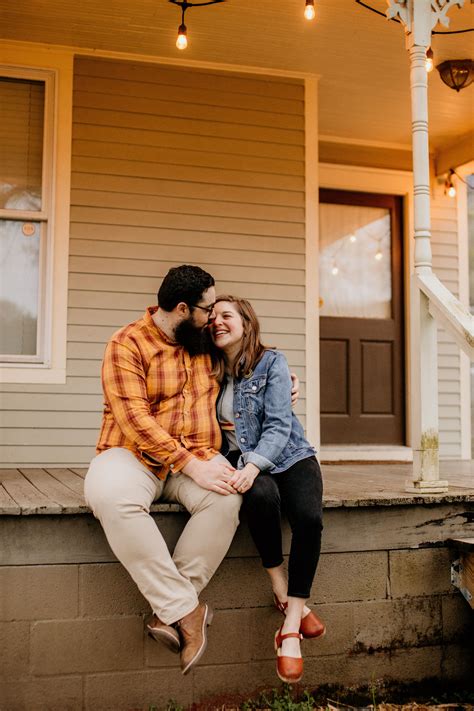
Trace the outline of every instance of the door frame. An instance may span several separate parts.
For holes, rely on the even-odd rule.
[[[412,457],[411,445],[410,399],[411,376],[409,355],[410,351],[410,277],[414,264],[413,215],[413,180],[412,173],[408,171],[389,170],[347,165],[320,163],[319,168],[318,188],[398,195],[403,198],[403,245],[404,259],[403,270],[404,292],[404,329],[405,343],[404,356],[405,378],[405,415],[407,439],[407,447],[386,448],[384,453],[377,448],[366,446],[344,448],[344,452],[338,449],[338,459],[396,459],[410,461]],[[315,414],[312,418],[307,406],[307,434],[310,441],[319,446],[320,440],[319,323],[319,282],[317,268],[314,273],[314,265],[319,265],[319,234],[318,219],[313,219],[312,230],[307,232],[306,257],[307,285],[311,287],[307,291],[306,348],[306,376],[308,393],[317,392]],[[311,195],[316,204],[319,214],[319,196],[312,189]]]

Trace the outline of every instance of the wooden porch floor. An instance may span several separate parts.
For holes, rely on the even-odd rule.
[[[441,478],[449,480],[449,490],[447,494],[414,494],[405,491],[405,481],[411,477],[412,464],[325,464],[323,468],[324,486],[324,504],[325,508],[367,506],[382,506],[463,501],[474,501],[474,461],[442,461],[441,466]],[[90,513],[83,497],[83,481],[87,468],[40,468],[0,469],[0,515],[75,514]],[[154,504],[151,511],[180,511],[181,507],[175,504]]]

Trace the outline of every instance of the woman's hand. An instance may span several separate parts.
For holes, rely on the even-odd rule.
[[[298,401],[300,393],[299,388],[300,382],[298,376],[293,372],[289,375],[291,375],[292,386],[291,391],[291,406],[294,407]]]
[[[251,463],[247,463],[242,469],[236,471],[228,482],[237,492],[244,493],[250,489],[260,471],[257,466]]]

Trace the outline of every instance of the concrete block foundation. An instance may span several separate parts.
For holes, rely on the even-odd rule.
[[[144,621],[150,609],[109,549],[99,524],[88,513],[79,515],[0,516],[0,584],[1,594],[0,617],[0,708],[4,711],[87,709],[93,711],[165,708],[170,698],[184,706],[225,693],[253,694],[258,688],[277,686],[272,638],[281,617],[273,607],[269,584],[243,522],[228,555],[202,597],[216,608],[206,656],[188,677],[181,676],[178,658],[144,634]],[[408,682],[433,677],[449,680],[469,679],[474,665],[474,616],[468,604],[450,584],[450,554],[444,540],[454,536],[474,536],[474,504],[441,502],[437,505],[326,507],[323,551],[310,602],[328,626],[325,639],[302,642],[305,661],[304,686],[311,690],[322,684],[363,685],[382,678]],[[155,515],[172,549],[186,516],[170,509]],[[285,551],[289,549],[289,531],[285,530]]]

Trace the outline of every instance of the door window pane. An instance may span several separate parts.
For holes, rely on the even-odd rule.
[[[0,321],[2,325],[0,332],[0,353],[5,356],[33,356],[37,354],[37,332],[39,289],[39,274],[41,231],[41,223],[0,220],[0,260],[2,277],[0,283]]]
[[[26,210],[41,209],[43,140],[45,85],[42,81],[15,79],[2,77],[0,81],[0,208]]]
[[[392,297],[391,276],[391,242],[390,211],[385,208],[321,203],[320,211],[320,316],[329,316],[363,318],[391,318],[391,301]]]

